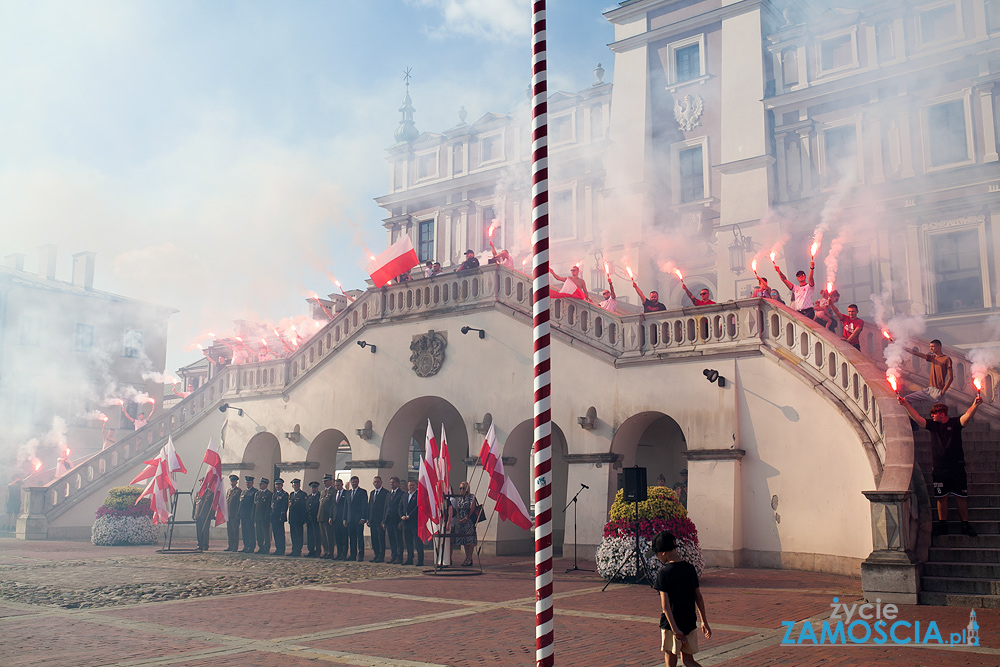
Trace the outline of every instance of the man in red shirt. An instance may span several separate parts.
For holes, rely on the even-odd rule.
[[[858,306],[855,304],[849,304],[847,316],[843,314],[837,309],[835,301],[831,300],[829,305],[843,324],[843,329],[842,336],[845,341],[860,351],[860,335],[864,325],[864,321],[858,317]]]
[[[716,303],[711,298],[709,288],[702,288],[699,295],[701,299],[695,298],[684,282],[682,282],[682,288],[695,306],[713,305]]]

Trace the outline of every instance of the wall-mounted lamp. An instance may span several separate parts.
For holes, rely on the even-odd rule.
[[[713,369],[704,369],[703,374],[709,382],[713,383],[717,382],[719,387],[726,387],[726,380],[717,370]]]
[[[482,329],[478,329],[473,327],[467,326],[463,326],[461,329],[461,333],[464,335],[469,333],[471,331],[477,331],[479,339],[485,339],[485,331]]]
[[[361,439],[366,440],[370,440],[373,436],[373,425],[371,420],[367,420],[363,428],[356,429],[356,433]]]
[[[491,413],[487,412],[484,416],[482,422],[474,422],[474,428],[476,432],[482,435],[486,435],[488,432],[493,420]]]
[[[301,436],[300,431],[300,425],[296,424],[291,432],[285,433],[285,438],[292,442],[299,442]]]
[[[366,347],[370,348],[371,353],[376,353],[376,344],[370,344],[363,340],[360,340],[356,343],[363,349],[367,348]]]
[[[265,432],[266,428],[261,425],[241,408],[226,403],[219,406],[219,411],[224,413],[228,410],[236,411],[237,415],[241,417],[245,416],[255,424],[255,432],[260,433]]]
[[[234,407],[227,403],[225,403],[219,406],[219,411],[223,413],[231,409],[236,411],[239,416],[243,416],[244,412],[241,408]]]
[[[583,430],[595,430],[597,423],[597,412],[595,407],[593,406],[588,408],[586,415],[577,418],[577,422]]]
[[[732,244],[728,247],[730,258],[730,269],[732,273],[739,275],[746,270],[746,256],[753,253],[753,244],[751,237],[743,235],[738,225],[734,225],[733,230],[734,239]]]

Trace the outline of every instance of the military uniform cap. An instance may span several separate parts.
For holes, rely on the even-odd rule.
[[[299,484],[301,483],[301,479],[297,478],[295,478],[291,480],[292,485],[293,484]]]
[[[310,487],[315,488],[319,486],[320,484],[321,483],[317,481],[313,481],[309,483],[309,485]]]
[[[268,484],[270,483],[268,479],[263,477],[260,479],[260,483],[263,484]]]
[[[231,474],[230,476],[229,474],[229,480],[233,481],[233,480],[237,481],[239,480],[239,476],[235,474]]]
[[[323,475],[323,480],[333,480],[333,475],[328,473]]]
[[[285,481],[281,478],[276,478],[274,481],[275,484],[283,484],[284,482]]]
[[[256,477],[247,475],[246,477],[245,475],[245,481],[248,482],[253,483]]]

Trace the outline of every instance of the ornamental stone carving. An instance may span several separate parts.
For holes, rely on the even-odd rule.
[[[682,131],[690,131],[697,127],[700,123],[700,118],[704,109],[704,101],[700,96],[689,94],[680,99],[675,101],[674,108],[674,117]]]
[[[426,334],[414,337],[410,345],[411,353],[410,359],[414,373],[419,377],[431,377],[439,372],[445,360],[445,349],[447,345],[447,339],[440,333],[431,330]]]

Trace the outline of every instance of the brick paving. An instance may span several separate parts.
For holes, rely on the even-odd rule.
[[[0,541],[0,622],[0,657],[4,664],[82,667],[93,665],[169,665],[287,667],[303,665],[421,667],[534,664],[533,564],[530,558],[488,558],[483,561],[485,573],[478,576],[429,576],[412,567],[300,561],[212,552],[195,555],[158,555],[150,548],[104,549],[81,543]],[[860,582],[854,578],[793,571],[755,570],[710,570],[701,581],[713,629],[713,639],[703,642],[699,660],[704,666],[923,666],[1000,665],[1000,610],[977,610],[982,646],[950,648],[888,645],[782,645],[785,621],[795,621],[793,638],[808,618],[817,630],[829,615],[832,596],[851,605],[861,599]],[[593,573],[562,573],[570,562],[555,562],[556,664],[599,667],[663,665],[663,656],[658,650],[657,599],[649,587],[614,584],[602,593],[603,581]],[[123,600],[109,607],[77,608],[19,600],[17,591],[42,581],[82,596],[105,585],[114,570],[120,580],[147,584],[192,578],[192,570],[210,572],[213,579],[245,578],[250,570],[271,588],[243,593],[242,589],[194,598],[153,601]],[[944,637],[968,624],[968,608],[903,606],[898,619],[937,623]],[[332,577],[310,576],[308,568],[331,568]],[[300,583],[286,575],[290,569],[303,571]]]

